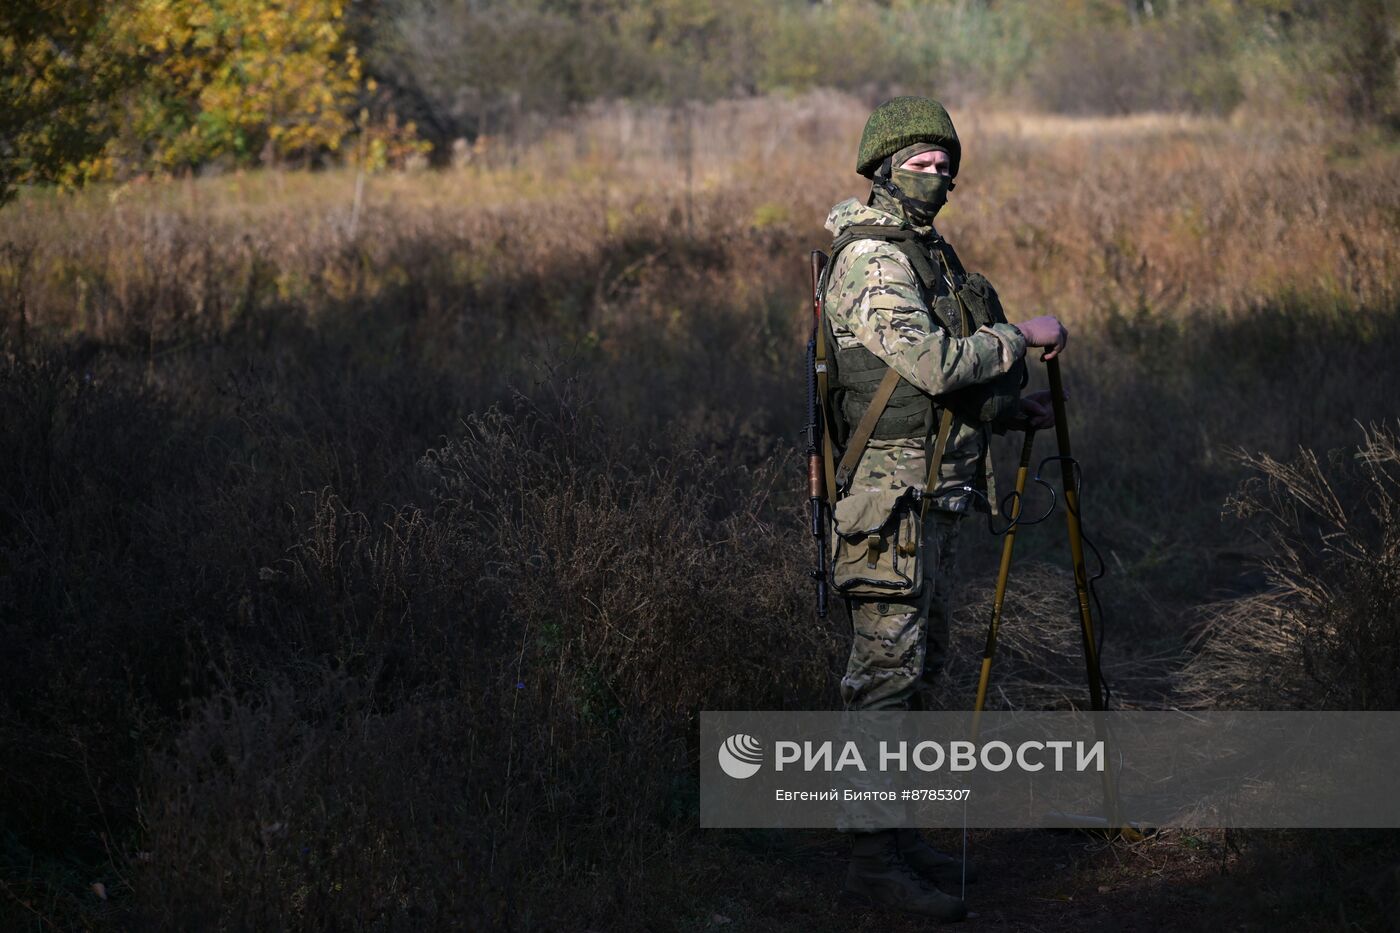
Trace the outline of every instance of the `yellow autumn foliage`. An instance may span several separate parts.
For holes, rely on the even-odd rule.
[[[351,116],[361,80],[361,65],[355,49],[345,38],[344,0],[137,0],[118,40],[147,63],[142,89],[130,105],[129,132],[116,145],[140,144],[157,168],[171,169],[199,164],[224,155],[278,162],[338,148],[353,128]]]

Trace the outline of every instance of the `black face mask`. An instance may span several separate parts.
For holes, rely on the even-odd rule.
[[[905,207],[911,221],[920,225],[929,225],[947,200],[948,194],[956,185],[948,176],[934,173],[919,172],[896,168],[888,178],[877,178],[877,183],[889,194]]]

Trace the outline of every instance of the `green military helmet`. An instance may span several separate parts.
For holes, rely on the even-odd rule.
[[[876,108],[865,125],[858,151],[857,173],[870,178],[883,161],[905,147],[922,142],[933,143],[947,150],[951,160],[951,176],[957,176],[962,148],[950,117],[942,104],[929,98],[906,96],[887,101]]]

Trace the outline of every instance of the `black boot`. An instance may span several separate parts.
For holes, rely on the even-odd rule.
[[[925,878],[944,888],[960,889],[964,879],[962,860],[938,850],[928,843],[917,829],[901,828],[894,831],[897,848],[903,861]],[[972,883],[977,879],[975,863],[967,861],[965,882]]]
[[[891,908],[944,921],[963,920],[968,914],[963,900],[940,890],[905,863],[896,845],[894,829],[860,834],[855,837],[845,884],[846,895],[864,903]]]

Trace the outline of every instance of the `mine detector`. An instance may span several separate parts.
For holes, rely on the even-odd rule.
[[[816,544],[817,562],[810,575],[816,586],[817,614],[821,619],[827,616],[830,591],[828,541],[832,512],[840,493],[833,440],[833,417],[829,402],[829,354],[835,350],[827,344],[824,302],[825,279],[830,258],[821,250],[813,250],[810,257],[812,331],[807,346],[807,467],[811,534]],[[1073,457],[1065,407],[1065,396],[1058,357],[1045,362],[1054,413],[1058,454],[1045,460],[1059,463],[1059,500],[1063,502],[1077,601],[1077,613],[1091,709],[1096,715],[1106,711],[1106,692],[1101,670],[1081,520],[1077,461]],[[1011,500],[1013,509],[1002,535],[1002,547],[971,722],[971,739],[977,740],[988,691],[1024,496],[1031,469],[1036,431],[1026,426]],[[1116,787],[1110,768],[1103,771],[1103,817],[1057,814],[1057,818],[1085,828],[1103,830],[1134,840],[1143,838],[1140,830],[1122,818]],[[941,424],[923,504],[926,510],[948,429]],[[1094,716],[1096,738],[1108,745],[1107,727],[1103,715]],[[944,408],[943,422],[950,420],[948,410]]]

